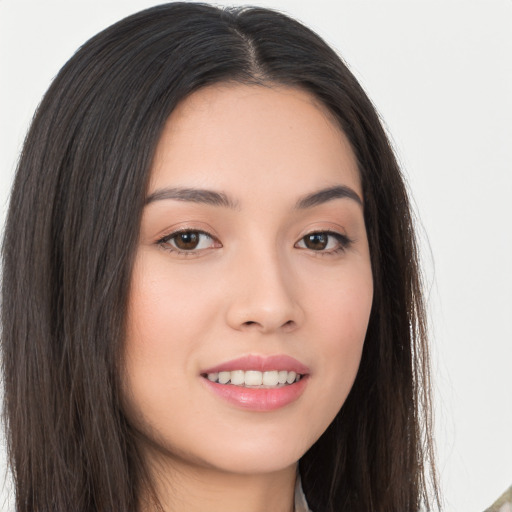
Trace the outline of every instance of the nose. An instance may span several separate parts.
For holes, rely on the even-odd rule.
[[[290,332],[298,328],[303,321],[304,313],[300,305],[300,295],[297,288],[298,284],[289,265],[274,251],[265,252],[260,249],[256,255],[241,257],[231,269],[229,284],[229,303],[227,313],[227,322],[233,329],[245,331],[251,330],[266,334],[277,332]]]

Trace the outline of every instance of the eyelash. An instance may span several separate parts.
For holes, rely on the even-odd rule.
[[[221,245],[214,236],[207,232],[202,230],[196,229],[185,228],[185,229],[178,230],[166,235],[157,241],[157,244],[161,246],[165,250],[169,252],[174,253],[181,256],[192,256],[198,253],[208,249],[200,249],[180,250],[179,248],[170,246],[170,241],[176,238],[180,235],[185,234],[196,234],[200,236],[205,236],[209,238],[214,242],[219,244],[219,248]]]
[[[174,253],[180,256],[192,256],[197,254],[210,248],[200,249],[181,250],[176,247],[170,246],[170,241],[182,234],[195,234],[200,236],[205,236],[211,239],[213,243],[219,243],[218,247],[223,247],[220,243],[214,236],[207,232],[202,230],[186,228],[181,230],[175,231],[159,239],[156,243],[168,252]],[[304,235],[293,247],[302,242],[308,237],[315,235],[326,235],[335,238],[339,246],[329,250],[316,250],[305,247],[297,247],[304,250],[309,250],[319,256],[332,256],[345,251],[353,244],[353,240],[346,236],[340,233],[328,230],[321,230],[317,231],[313,231]]]
[[[310,249],[311,251],[320,256],[332,256],[346,251],[353,244],[353,240],[347,236],[343,234],[334,231],[326,230],[322,230],[318,231],[313,231],[303,236],[295,245],[295,246],[300,242],[304,241],[308,237],[315,235],[326,235],[333,238],[337,241],[338,247],[328,250],[316,250]],[[306,247],[303,249],[308,250],[308,248]]]

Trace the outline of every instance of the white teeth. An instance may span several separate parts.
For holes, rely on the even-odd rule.
[[[220,384],[226,384],[230,381],[231,377],[231,372],[223,371],[224,372],[219,372],[218,379]]]
[[[217,373],[211,373],[207,375],[208,380],[212,381],[213,382],[217,381],[218,379],[219,374]]]
[[[269,371],[263,373],[263,385],[268,386],[274,386],[278,384],[278,371]]]
[[[236,385],[244,385],[245,383],[245,372],[241,370],[237,370],[239,371],[234,371],[230,372],[231,374],[231,384]]]
[[[288,384],[290,384],[294,382],[297,374],[293,371],[289,371],[291,372],[288,372],[287,381]]]
[[[260,386],[262,385],[263,377],[262,372],[258,371],[246,371],[245,374],[245,385],[248,386]]]
[[[291,384],[300,380],[302,376],[293,371],[277,370],[263,372],[252,370],[245,371],[241,370],[224,371],[206,374],[208,380],[222,384],[230,384],[238,386],[245,386],[256,387],[260,386],[267,387],[278,387]]]

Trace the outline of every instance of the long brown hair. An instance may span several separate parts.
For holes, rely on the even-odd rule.
[[[373,105],[342,61],[315,33],[282,14],[261,8],[220,9],[204,4],[170,3],[128,17],[89,40],[61,70],[40,105],[25,142],[12,191],[3,245],[2,342],[8,453],[15,486],[17,512],[79,511],[124,512],[136,509],[145,476],[144,466],[120,404],[120,360],[132,266],[152,157],[164,123],[176,105],[194,90],[221,81],[283,84],[308,90],[330,110],[353,147],[362,177],[366,221],[374,281],[374,300],[360,368],[348,399],[329,428],[299,462],[302,481],[309,505],[316,512],[352,511],[409,512],[438,503],[432,452],[430,388],[426,327],[416,244],[408,199],[401,172]]]

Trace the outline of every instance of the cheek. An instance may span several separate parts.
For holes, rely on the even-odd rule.
[[[201,338],[199,331],[209,313],[202,304],[209,302],[204,293],[198,301],[197,288],[202,284],[189,277],[186,281],[180,280],[179,275],[169,276],[169,270],[161,253],[147,254],[141,249],[134,267],[130,294],[124,354],[124,380],[125,410],[132,422],[140,426],[141,422],[152,423],[157,419],[165,424],[173,422],[172,413],[179,404],[170,403],[170,397],[183,397],[182,388],[189,384],[184,380],[194,373],[194,360],[192,356],[198,345]]]
[[[198,334],[202,326],[210,325],[215,313],[214,288],[205,285],[205,277],[201,272],[187,273],[169,270],[170,266],[161,254],[144,254],[143,249],[136,263],[132,278],[128,319],[128,337],[126,345],[127,354],[138,353],[143,354],[149,358],[157,353],[175,355],[174,359],[193,351],[200,340]],[[173,361],[167,360],[167,365]]]
[[[341,355],[347,352],[361,353],[368,324],[373,297],[373,290],[371,279],[359,280],[354,279],[352,283],[347,283],[331,294],[330,300],[324,302],[322,309],[318,314],[319,321],[325,326],[326,337],[329,341],[330,349],[336,354]]]
[[[362,345],[367,327],[373,299],[373,280],[369,258],[361,258],[341,269],[335,269],[331,272],[318,275],[314,281],[304,281],[302,295],[308,298],[306,306],[309,316],[320,336],[324,339],[328,346],[332,344],[331,350],[338,351],[353,345],[357,346]]]
[[[313,321],[312,330],[312,342],[310,348],[315,351],[319,391],[324,398],[323,403],[330,422],[342,406],[353,384],[359,367],[373,299],[373,284],[370,266],[367,264],[352,272],[347,272],[338,279],[331,279],[325,283],[324,287],[318,286],[309,294],[312,298],[309,304],[309,310]]]

